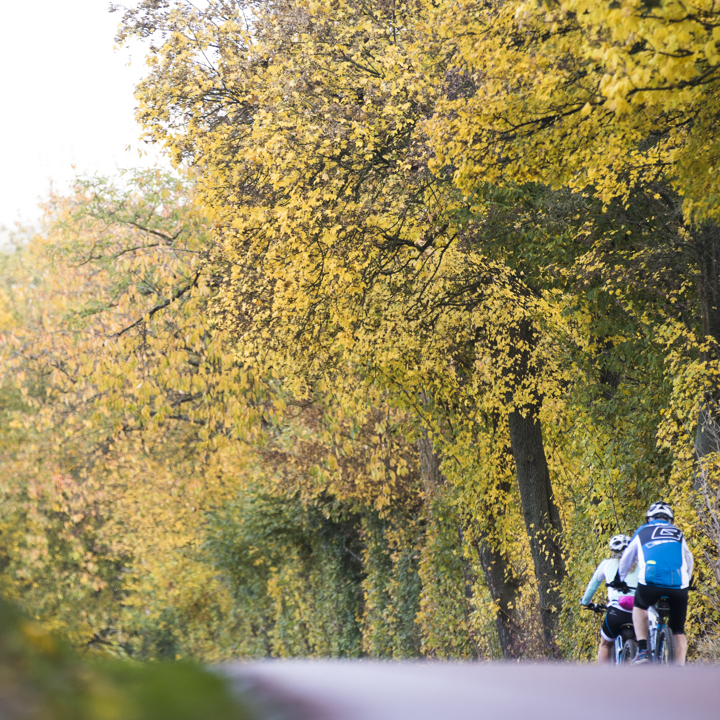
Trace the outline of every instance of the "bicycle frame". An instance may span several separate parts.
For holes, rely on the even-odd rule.
[[[669,615],[669,605],[667,597],[662,597],[655,604],[648,607],[648,649],[651,660],[656,663],[664,662],[661,655],[663,649],[659,645],[659,641],[662,635],[665,642],[672,644],[672,634],[667,624]],[[669,659],[671,663],[674,659],[674,646],[669,648]]]
[[[620,635],[615,638],[614,651],[614,657],[615,663],[619,665],[629,661],[634,657],[637,648],[634,629],[632,622],[623,625]],[[624,647],[629,640],[630,644],[629,657],[623,658]]]
[[[668,596],[661,596],[655,604],[648,607],[648,649],[651,660],[656,663],[666,664],[675,664],[677,647],[674,634],[668,623],[670,612],[670,602]],[[687,588],[688,592],[697,590],[691,579]]]
[[[656,643],[658,627],[662,624],[662,620],[654,605],[650,605],[648,608],[648,649],[651,655],[653,655]]]

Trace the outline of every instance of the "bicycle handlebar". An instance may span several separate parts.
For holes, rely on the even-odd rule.
[[[590,604],[583,605],[584,609],[590,610],[598,614],[603,613],[607,610],[607,606],[603,604],[588,603]]]

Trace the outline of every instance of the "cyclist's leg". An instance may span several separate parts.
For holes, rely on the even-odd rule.
[[[612,652],[614,644],[614,639],[608,624],[608,610],[603,621],[600,632],[600,642],[597,655],[597,664],[607,664],[612,662]]]
[[[605,638],[601,637],[597,655],[597,664],[610,664],[613,660],[612,656],[614,647],[614,641],[609,643]]]
[[[627,621],[629,613],[612,606],[607,611],[600,631],[601,639],[597,659],[598,664],[609,663],[613,662],[614,658],[614,650],[615,640],[622,631],[622,627]]]
[[[633,626],[635,629],[635,636],[638,640],[643,640],[647,643],[648,629],[647,608],[639,608],[636,604],[633,608]]]
[[[675,647],[675,660],[676,664],[681,665],[685,664],[687,650],[687,641],[685,633],[685,624],[687,613],[688,590],[686,589],[670,589],[667,593],[670,605],[670,612],[668,624],[674,635]]]
[[[633,624],[637,641],[647,641],[648,635],[648,615],[647,608],[642,608],[635,606],[633,609]]]
[[[685,665],[687,649],[687,641],[686,636],[683,632],[682,634],[674,634],[675,650],[675,662],[679,665]]]
[[[638,646],[638,656],[635,662],[644,654],[645,659],[640,662],[647,662],[649,625],[647,608],[657,599],[655,596],[655,588],[651,588],[639,583],[635,594],[633,611],[632,615],[634,628]]]

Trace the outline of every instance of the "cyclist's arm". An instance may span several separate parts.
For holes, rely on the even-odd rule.
[[[684,536],[683,535],[682,544],[682,551],[684,560],[687,568],[688,578],[692,577],[694,565],[694,558],[687,544]]]
[[[638,558],[638,553],[640,545],[639,537],[635,535],[630,543],[623,553],[619,563],[618,572],[620,580],[624,581]]]
[[[604,560],[600,564],[590,580],[583,596],[580,602],[582,605],[586,605],[590,603],[593,596],[601,584],[605,577],[604,572],[604,567],[608,560]]]

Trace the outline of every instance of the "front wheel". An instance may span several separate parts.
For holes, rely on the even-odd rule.
[[[675,650],[673,634],[669,627],[665,626],[658,629],[657,636],[657,640],[655,656],[655,661],[660,664],[674,664],[675,660]]]
[[[625,640],[620,657],[620,664],[627,664],[631,663],[637,652],[637,642],[633,639],[629,638]]]

